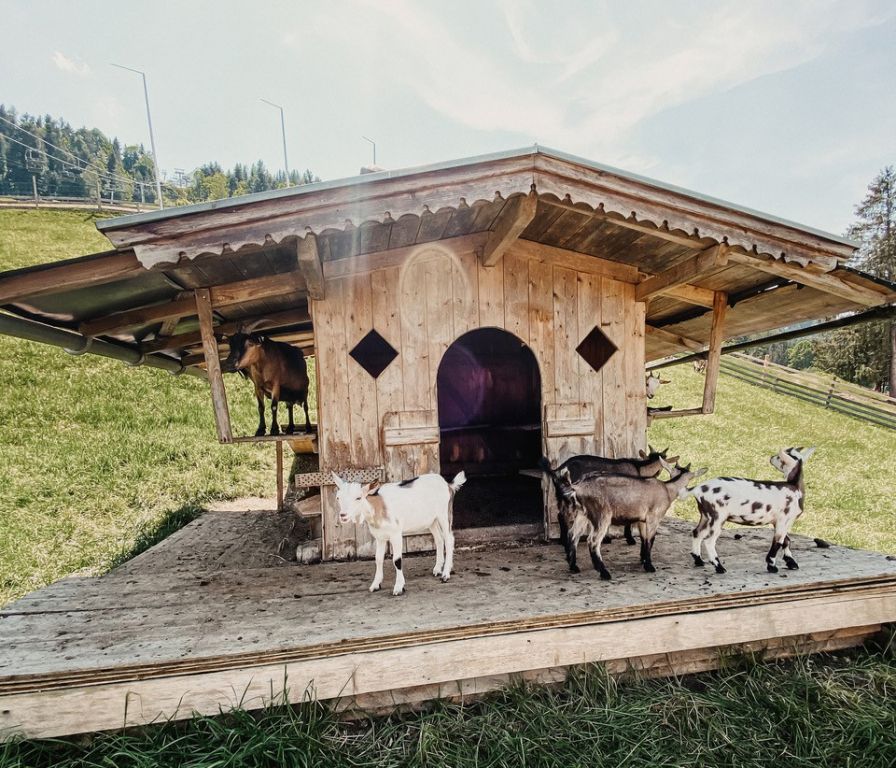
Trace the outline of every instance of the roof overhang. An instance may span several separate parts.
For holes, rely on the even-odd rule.
[[[377,264],[398,263],[412,250],[436,241],[479,250],[484,264],[493,263],[508,244],[540,259],[638,284],[637,295],[647,300],[647,360],[705,347],[709,341],[714,293],[727,296],[726,338],[751,335],[894,302],[896,286],[845,266],[858,246],[841,237],[549,149],[537,147],[399,171],[373,174],[102,221],[97,225],[117,247],[114,251],[0,274],[0,307],[26,320],[129,346],[141,354],[167,354],[189,366],[202,363],[194,294],[196,288],[209,288],[217,329],[226,333],[245,321],[265,317],[269,333],[314,351],[308,301],[321,295],[325,279],[372,269]]]

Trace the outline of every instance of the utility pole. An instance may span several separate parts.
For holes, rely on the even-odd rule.
[[[287,147],[285,129],[285,125],[284,110],[281,106],[263,98],[259,100],[279,110],[281,119],[281,127],[283,147],[284,163],[284,168],[286,176],[286,181],[288,187],[290,185],[289,168],[287,156]]]
[[[155,174],[155,180],[158,208],[164,209],[160,178],[159,165],[153,131],[151,117],[150,107],[145,73],[139,70],[113,63],[112,66],[130,71],[141,75],[143,81],[143,85],[146,109]]]

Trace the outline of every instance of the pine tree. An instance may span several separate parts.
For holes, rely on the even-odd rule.
[[[827,335],[816,343],[816,361],[819,366],[844,378],[883,390],[889,383],[890,394],[896,393],[896,319],[865,324]],[[870,183],[866,197],[855,209],[857,219],[847,233],[861,243],[855,262],[855,266],[876,276],[892,281],[896,278],[896,169],[888,165]]]

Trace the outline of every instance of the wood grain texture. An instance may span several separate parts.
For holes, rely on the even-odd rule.
[[[684,654],[682,662],[701,664],[715,648],[768,641],[772,647],[817,649],[874,631],[878,625],[896,620],[896,566],[881,555],[844,548],[818,550],[810,540],[795,536],[793,546],[803,568],[773,581],[761,570],[768,534],[749,531],[730,554],[727,578],[707,580],[705,572],[680,562],[692,527],[683,521],[664,520],[655,554],[658,575],[643,574],[629,549],[610,544],[606,556],[622,589],[599,589],[593,574],[570,575],[554,544],[459,552],[456,574],[446,586],[428,577],[431,557],[407,559],[409,593],[400,601],[364,593],[373,566],[368,562],[286,566],[271,557],[269,567],[242,567],[257,562],[259,543],[240,549],[217,527],[200,517],[154,554],[101,578],[66,579],[5,607],[0,624],[0,727],[5,738],[14,733],[42,736],[146,723],[159,715],[179,719],[233,705],[244,691],[243,706],[255,709],[288,686],[289,700],[299,700],[311,686],[319,700],[597,661],[622,672],[629,667],[660,670],[663,655]],[[239,516],[228,529],[230,537],[245,537],[247,525]],[[358,600],[370,602],[377,610],[357,611]],[[289,519],[268,510],[275,527]],[[555,600],[560,585],[566,590],[563,601]]]
[[[196,289],[195,294],[194,305],[199,321],[205,359],[218,438],[220,443],[227,443],[232,441],[232,435],[228,404],[220,364],[217,342],[214,336],[212,306],[209,289]]]

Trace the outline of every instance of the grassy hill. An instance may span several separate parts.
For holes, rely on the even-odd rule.
[[[147,539],[188,519],[210,499],[274,492],[274,456],[272,446],[222,446],[217,443],[206,383],[194,377],[178,377],[93,356],[73,357],[56,348],[0,335],[0,468],[0,600],[0,604],[78,570],[100,571],[121,560]],[[0,215],[0,269],[5,270],[107,249],[110,245],[94,228],[95,215],[81,212],[1,210]],[[255,410],[250,386],[237,379],[230,388],[238,396],[234,405],[238,429],[254,429]]]

